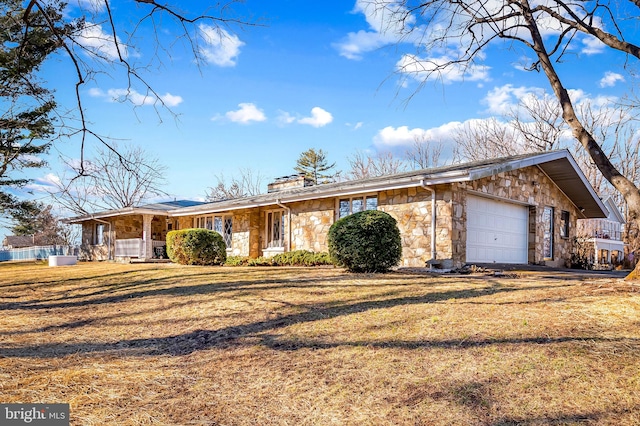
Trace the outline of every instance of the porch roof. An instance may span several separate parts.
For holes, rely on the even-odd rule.
[[[141,215],[148,214],[152,215],[169,216],[169,211],[175,210],[181,208],[186,208],[204,204],[203,202],[188,200],[176,200],[171,201],[148,204],[137,207],[129,207],[118,209],[110,210],[72,217],[64,220],[66,223],[75,224],[90,220],[94,220],[117,216],[134,215]]]

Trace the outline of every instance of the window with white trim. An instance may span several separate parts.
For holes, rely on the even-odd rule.
[[[95,228],[94,241],[94,245],[103,245],[104,243],[104,233],[105,225],[101,223],[97,224],[96,224]]]
[[[354,213],[360,212],[366,210],[377,210],[378,200],[376,195],[370,195],[366,196],[360,196],[356,197],[344,198],[339,199],[338,204],[338,219],[342,218]]]
[[[266,248],[280,247],[284,247],[285,223],[285,210],[278,210],[276,211],[267,211],[265,219],[266,234]]]
[[[227,248],[231,248],[232,244],[233,224],[232,215],[224,215],[222,216],[199,216],[194,219],[194,226],[197,228],[201,228],[216,231],[222,236]]]

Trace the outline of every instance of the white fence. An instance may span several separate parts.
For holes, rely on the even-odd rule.
[[[115,241],[115,257],[130,257],[141,258],[143,253],[144,246],[143,245],[143,240],[139,238],[134,239],[119,239]]]
[[[0,262],[5,261],[21,261],[42,260],[47,259],[51,255],[79,255],[79,248],[75,246],[52,245],[50,246],[37,246],[21,248],[7,249],[0,249]]]
[[[133,239],[118,239],[115,243],[115,257],[144,258],[145,254],[144,252],[145,248],[143,239],[139,238]],[[166,241],[157,240],[152,241],[153,252],[150,257],[158,257],[163,250],[158,251],[156,250],[166,245]]]

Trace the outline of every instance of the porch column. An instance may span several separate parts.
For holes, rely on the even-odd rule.
[[[151,226],[153,215],[143,215],[143,240],[142,255],[141,253],[143,259],[151,259],[153,256],[153,244]]]

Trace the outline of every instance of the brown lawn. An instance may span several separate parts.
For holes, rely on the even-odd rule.
[[[0,265],[0,402],[69,402],[72,425],[418,425],[640,425],[640,293],[637,288],[612,277],[553,272],[523,272],[506,278],[483,275],[434,277],[424,274],[351,275],[334,268],[234,268],[98,263],[56,268],[32,264]]]

